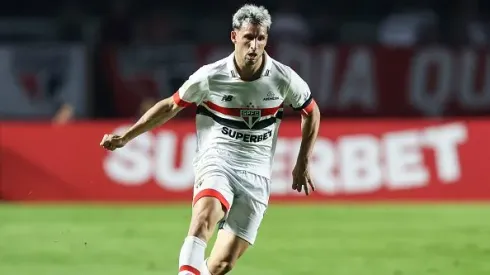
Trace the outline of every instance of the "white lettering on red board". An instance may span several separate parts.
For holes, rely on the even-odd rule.
[[[141,185],[149,182],[153,180],[164,189],[177,191],[186,190],[192,187],[194,178],[193,171],[192,162],[196,149],[196,139],[194,134],[190,134],[184,137],[184,141],[180,149],[177,145],[177,136],[170,131],[161,131],[156,134],[147,132],[132,141],[125,147],[114,151],[109,154],[104,161],[104,169],[108,177],[119,184],[128,185]],[[129,127],[126,126],[115,129],[115,133],[120,133]],[[179,164],[174,163],[178,153],[182,159]]]
[[[340,136],[335,141],[322,137],[318,138],[311,163],[311,173],[319,192],[326,194],[351,194],[368,193],[383,189],[394,190],[418,188],[431,184],[456,184],[461,177],[461,167],[459,149],[467,140],[467,127],[461,123],[453,123],[418,129],[390,132],[380,136],[364,134]],[[194,133],[184,137],[181,146],[177,146],[177,136],[171,131],[165,130],[155,133],[146,133],[134,140],[124,148],[109,153],[104,161],[104,169],[108,177],[116,183],[131,186],[155,183],[166,190],[178,191],[189,190],[193,185],[193,172],[192,161],[196,149]],[[299,148],[300,138],[278,138],[272,174],[272,194],[297,194],[291,188],[291,174]],[[424,154],[428,154],[434,161],[434,167],[431,167]],[[179,163],[175,164],[176,154],[181,154]],[[120,127],[119,132],[127,127]]]
[[[411,76],[411,90],[410,88],[411,103],[424,114],[429,115],[442,115],[449,106],[450,103],[454,103],[463,110],[475,111],[486,110],[490,109],[490,54],[480,55],[473,51],[469,50],[464,51],[460,54],[456,54],[443,48],[435,48],[423,50],[417,53],[413,60]],[[436,75],[436,84],[433,90],[428,85],[431,66],[435,69]],[[480,65],[479,58],[481,58],[484,63]]]

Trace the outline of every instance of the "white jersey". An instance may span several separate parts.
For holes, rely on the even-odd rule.
[[[265,53],[265,64],[260,78],[253,81],[244,81],[240,79],[234,64],[234,54],[214,63],[203,66],[193,74],[188,79],[173,96],[174,100],[179,106],[186,107],[193,103],[197,105],[196,123],[198,150],[194,163],[197,177],[202,174],[214,169],[230,169],[247,171],[270,179],[272,164],[280,122],[282,118],[284,105],[308,113],[314,105],[309,87],[301,77],[289,67],[273,59]]]

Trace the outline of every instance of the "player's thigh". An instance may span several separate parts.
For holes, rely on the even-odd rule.
[[[189,227],[188,236],[195,236],[201,238],[205,240],[209,240],[210,236],[216,225],[225,215],[221,202],[217,198],[213,197],[204,197],[197,201],[192,210],[192,214],[191,223]]]
[[[220,223],[220,229],[227,231],[246,241],[251,245],[255,243],[267,206],[247,196],[241,196],[239,195],[235,198],[234,203],[224,221]]]
[[[236,174],[233,183],[238,187],[235,192],[234,202],[226,218],[220,226],[221,229],[231,232],[242,239],[253,245],[255,242],[258,232],[260,226],[267,208],[270,183],[268,179],[248,172],[241,172]]]
[[[218,274],[224,274],[230,270],[235,266],[236,262],[245,252],[250,245],[254,244],[263,216],[265,212],[266,206],[248,197],[242,196],[235,197],[234,203],[225,219],[220,224],[220,229],[214,246],[208,260],[208,266],[211,272]]]
[[[198,235],[203,233],[202,231],[208,231],[204,233],[209,234],[213,230],[216,223],[223,219],[233,203],[233,190],[226,175],[213,173],[215,174],[205,176],[198,180],[194,188],[192,215],[191,225],[189,231],[189,235]]]

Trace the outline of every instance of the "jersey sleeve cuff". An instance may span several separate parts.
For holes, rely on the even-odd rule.
[[[174,102],[179,106],[184,108],[189,106],[193,103],[188,102],[184,100],[180,97],[179,91],[178,91],[174,93],[172,97],[173,97]]]
[[[304,107],[301,111],[303,115],[309,115],[313,110],[316,104],[315,100],[311,100],[308,105]]]
[[[297,111],[301,111],[302,113],[303,114],[308,115],[313,109],[316,104],[311,94],[310,96],[300,107],[294,108],[293,106],[293,110]]]

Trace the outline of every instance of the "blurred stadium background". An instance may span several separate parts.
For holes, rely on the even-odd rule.
[[[281,131],[274,170],[271,204],[256,244],[231,274],[295,275],[300,274],[358,275],[490,275],[490,162],[490,1],[484,0],[355,0],[333,1],[267,0],[254,3],[266,5],[274,16],[268,51],[279,60],[293,67],[310,85],[324,116],[311,171],[319,190],[308,199],[290,191],[290,175],[299,140],[298,114],[287,112]],[[122,150],[110,154],[97,147],[103,133],[123,130],[157,100],[173,93],[193,70],[232,51],[229,35],[232,12],[246,2],[234,0],[192,1],[117,0],[113,1],[43,1],[19,0],[3,4],[0,15],[0,275],[75,275],[176,274],[179,250],[188,225],[193,176],[190,162],[194,153],[193,111],[191,107],[166,126],[144,135]]]

